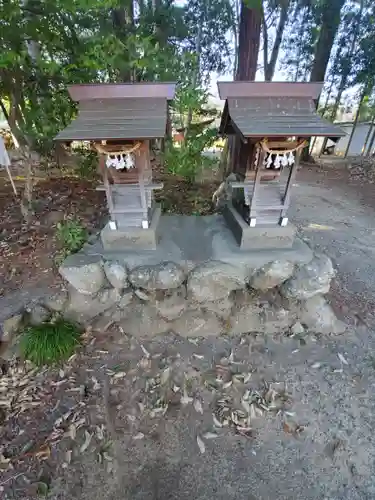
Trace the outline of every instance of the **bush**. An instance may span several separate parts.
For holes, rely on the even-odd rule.
[[[87,240],[88,236],[88,232],[86,228],[84,228],[79,220],[75,219],[68,219],[57,224],[57,237],[62,246],[65,255],[79,251]]]
[[[90,179],[96,176],[98,172],[98,152],[85,148],[75,148],[75,153],[79,154],[79,163],[77,169],[80,176],[84,178]]]
[[[56,363],[68,359],[74,352],[79,343],[81,332],[77,325],[60,318],[53,322],[43,323],[36,326],[29,326],[24,332],[22,336],[20,345],[22,354],[24,358],[29,360],[38,366]]]
[[[190,181],[194,180],[196,175],[201,169],[213,167],[219,160],[209,157],[204,154],[205,149],[211,146],[215,143],[217,136],[217,129],[208,129],[204,131],[194,131],[188,138],[186,142],[178,146],[168,142],[164,156],[164,161],[167,168],[170,173],[183,176]]]

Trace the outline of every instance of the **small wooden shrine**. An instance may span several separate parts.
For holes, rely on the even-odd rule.
[[[316,112],[315,102],[321,91],[323,83],[251,82],[237,82],[218,82],[220,98],[226,100],[220,127],[221,134],[237,137],[232,146],[232,170],[242,181],[231,183],[232,195],[232,205],[228,207],[224,214],[240,246],[247,249],[258,248],[289,247],[293,245],[295,229],[288,221],[288,210],[293,182],[298,168],[301,152],[308,143],[307,139],[313,136],[323,136],[334,138],[346,135],[341,129],[320,117]]]
[[[154,202],[153,191],[162,188],[162,184],[152,183],[152,169],[150,159],[150,140],[164,138],[166,132],[168,100],[174,99],[175,83],[137,83],[135,84],[107,84],[73,85],[68,88],[72,99],[78,103],[78,117],[57,135],[56,140],[67,142],[78,141],[90,141],[91,146],[99,153],[99,168],[103,178],[103,185],[97,188],[105,191],[110,217],[110,221],[102,232],[102,240],[105,247],[112,250],[137,247],[141,248],[156,247],[156,226],[160,215]]]

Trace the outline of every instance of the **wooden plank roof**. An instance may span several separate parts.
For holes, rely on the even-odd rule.
[[[146,139],[161,138],[165,136],[167,120],[167,100],[174,97],[175,84],[110,84],[106,85],[74,85],[69,88],[71,98],[79,101],[78,117],[56,136],[55,140],[63,141],[82,140],[109,140],[132,139]]]
[[[233,97],[304,97],[314,99],[318,99],[323,87],[323,82],[314,82],[310,83],[300,82],[276,82],[233,81],[229,82],[217,82],[220,99],[225,99]]]
[[[224,134],[240,133],[245,137],[275,137],[294,136],[303,137],[320,136],[337,137],[344,136],[345,132],[335,125],[321,118],[316,112],[314,100],[319,94],[320,84],[257,82],[225,82],[218,84],[220,96],[226,98],[226,103],[221,122],[220,132]]]
[[[139,83],[117,83],[95,84],[78,84],[68,86],[68,90],[72,100],[77,101],[96,99],[129,98],[162,98],[170,100],[174,98],[176,84],[170,82],[166,83],[152,82],[141,82]]]

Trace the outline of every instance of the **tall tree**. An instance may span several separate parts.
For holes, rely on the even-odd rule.
[[[261,1],[255,0],[243,1],[241,5],[239,32],[238,64],[236,80],[243,81],[251,81],[255,80],[257,70],[257,66],[260,42],[262,11]],[[234,140],[232,140],[230,145],[231,169],[234,172],[242,173],[246,164],[246,158],[249,152],[247,145],[242,142],[240,137],[236,136]],[[247,5],[252,5],[252,9]]]
[[[293,0],[290,5],[290,11],[282,43],[283,55],[281,67],[286,71],[288,79],[294,81],[307,81],[310,74],[314,53],[314,47],[316,42],[317,28],[317,5],[315,0]]]
[[[260,42],[261,24],[261,12],[262,10],[261,1],[254,0],[251,2],[243,1],[241,5],[239,32],[238,63],[238,67],[236,76],[236,80],[248,81],[255,80]],[[248,3],[254,6],[251,9],[248,5]]]
[[[269,7],[272,15],[272,10],[278,11],[278,18],[273,46],[270,52],[268,29],[265,9],[262,10],[262,22],[263,44],[264,68],[264,76],[266,81],[270,81],[273,79],[280,50],[283,36],[287,21],[290,4],[290,0],[272,0]],[[269,51],[271,55],[269,56]]]
[[[316,45],[313,64],[310,77],[311,82],[316,82],[324,81],[326,71],[334,42],[339,27],[341,16],[341,10],[346,0],[323,0],[321,8],[321,17],[318,40]]]
[[[357,5],[354,5],[346,14],[343,19],[343,32],[339,41],[339,49],[333,65],[332,72],[336,73],[339,79],[336,97],[330,113],[329,118],[333,122],[336,118],[337,114],[342,98],[343,94],[347,87],[353,64],[354,55],[357,48],[364,8],[365,4],[365,0],[360,0],[359,4],[359,8],[356,12]],[[321,146],[320,155],[324,153],[328,139],[329,138],[325,138]],[[347,47],[348,38],[350,41],[349,47]],[[327,98],[327,105],[328,101],[329,96]]]

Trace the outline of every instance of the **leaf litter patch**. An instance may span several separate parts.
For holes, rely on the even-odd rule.
[[[49,484],[57,474],[62,475],[66,469],[72,470],[88,454],[94,455],[96,463],[109,474],[115,474],[121,467],[124,439],[128,450],[154,439],[158,430],[161,454],[163,445],[162,430],[166,424],[176,418],[189,419],[196,442],[197,453],[204,454],[216,440],[230,434],[246,439],[252,439],[263,419],[280,413],[285,421],[284,431],[296,436],[302,432],[303,428],[297,426],[289,432],[292,403],[284,383],[261,383],[253,380],[254,371],[250,360],[237,360],[234,351],[218,358],[200,352],[199,341],[190,344],[190,349],[178,349],[173,343],[162,349],[152,341],[146,345],[117,332],[122,337],[119,345],[101,346],[88,330],[85,339],[86,345],[81,352],[71,357],[67,363],[60,367],[37,370],[29,364],[14,360],[9,363],[0,379],[0,415],[2,422],[0,429],[0,488],[5,491],[16,483],[21,490],[30,491],[38,483]],[[41,481],[40,475],[46,463],[52,473],[49,481]]]

